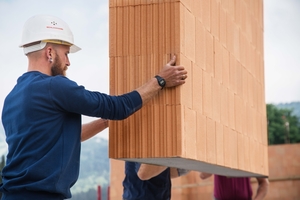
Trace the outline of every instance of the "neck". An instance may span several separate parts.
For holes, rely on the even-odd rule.
[[[40,57],[36,58],[34,57],[28,56],[28,67],[27,71],[38,71],[42,73],[46,74],[50,76],[51,74],[51,63],[46,59],[44,59]]]

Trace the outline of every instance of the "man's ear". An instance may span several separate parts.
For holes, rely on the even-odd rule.
[[[49,62],[52,63],[53,59],[52,58],[53,48],[52,47],[47,45],[46,48],[46,56]]]

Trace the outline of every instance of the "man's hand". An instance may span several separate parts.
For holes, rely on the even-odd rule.
[[[258,184],[257,192],[254,198],[254,200],[260,200],[264,199],[268,191],[269,182],[267,178],[257,178]]]
[[[165,79],[166,83],[165,87],[173,87],[181,85],[185,83],[185,79],[187,78],[187,72],[183,66],[173,66],[176,62],[176,56],[173,56],[173,57],[163,68],[157,75]],[[142,99],[143,105],[145,104],[152,98],[161,90],[161,86],[158,84],[157,80],[154,76],[152,79],[150,79],[147,83],[140,87],[135,90],[140,94],[140,95]]]
[[[183,66],[175,66],[176,62],[176,56],[174,55],[171,60],[167,63],[159,73],[158,75],[165,79],[166,83],[166,86],[164,87],[172,87],[180,85],[185,83],[185,79],[187,78],[187,72],[184,68]]]
[[[208,173],[200,172],[199,177],[204,180],[205,179],[209,178],[212,174]]]

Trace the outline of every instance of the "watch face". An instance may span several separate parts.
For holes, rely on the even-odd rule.
[[[163,86],[165,86],[166,83],[165,80],[161,79],[160,81],[160,85]]]

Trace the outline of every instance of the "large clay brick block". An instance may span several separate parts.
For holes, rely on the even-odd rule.
[[[185,84],[176,88],[165,88],[140,110],[125,120],[117,121],[111,121],[109,127],[109,158],[155,164],[213,173],[229,176],[268,176],[266,115],[264,93],[263,28],[262,0],[251,1],[219,0],[109,0],[109,23],[110,95],[119,95],[130,91],[138,87],[154,76],[169,60],[172,54],[177,54],[177,65],[184,65],[189,74]]]

